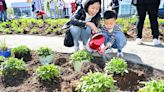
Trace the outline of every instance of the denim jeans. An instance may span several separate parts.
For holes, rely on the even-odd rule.
[[[151,26],[152,33],[153,37],[154,38],[158,39],[159,34],[158,21],[158,13],[159,5],[155,4],[154,5],[150,4],[140,4],[142,5],[137,5],[138,19],[137,25],[137,29],[138,33],[137,34],[137,38],[142,38],[142,32],[145,18],[147,13],[149,14],[149,18]]]
[[[57,17],[56,10],[57,9],[50,9],[50,17],[53,18],[57,18],[56,15]]]
[[[120,31],[116,32],[114,32],[115,36],[115,40],[111,47],[116,49],[119,51],[117,52],[122,52],[122,50],[126,44],[127,42],[127,40],[124,34],[125,33],[123,33]],[[104,41],[106,42],[104,44],[106,45],[110,39],[111,39],[109,35],[105,34],[104,33],[105,39],[108,39]]]
[[[70,31],[73,37],[74,41],[74,46],[75,48],[79,48],[79,40],[82,40],[84,46],[86,46],[88,40],[91,35],[91,31],[90,27],[83,28],[76,26],[71,26],[70,29]]]
[[[0,11],[0,21],[5,22],[6,22],[7,18],[7,14],[6,10],[2,10],[4,11]]]

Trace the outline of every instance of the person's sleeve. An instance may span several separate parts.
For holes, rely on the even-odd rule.
[[[73,25],[83,27],[85,27],[86,24],[84,20],[80,20],[81,16],[84,16],[83,12],[85,12],[80,8],[78,8],[75,13],[71,19],[70,24]]]
[[[102,25],[100,23],[101,19],[101,15],[97,15],[97,16],[94,22],[96,26],[96,27],[100,28]]]

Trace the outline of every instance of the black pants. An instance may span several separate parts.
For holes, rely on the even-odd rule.
[[[158,11],[159,5],[151,4],[146,4],[148,5],[141,4],[143,5],[137,5],[138,19],[137,27],[138,35],[137,33],[137,38],[142,38],[142,33],[144,22],[146,15],[147,12],[149,14],[149,18],[151,26],[153,38],[157,38],[158,39],[159,34],[158,23],[157,19],[158,15]]]

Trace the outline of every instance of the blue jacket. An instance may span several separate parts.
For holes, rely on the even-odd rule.
[[[115,38],[115,36],[117,32],[122,32],[120,27],[116,24],[113,29],[111,33],[108,31],[109,30],[104,27],[101,29],[103,34],[105,37],[105,44],[104,42],[105,45],[109,43],[112,45],[115,41],[116,36]],[[125,35],[123,38],[127,39],[126,38]]]

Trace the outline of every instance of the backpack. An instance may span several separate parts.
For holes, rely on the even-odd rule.
[[[64,41],[64,46],[69,47],[75,46],[74,45],[73,38],[71,33],[70,30],[71,29],[68,29],[65,34]]]

